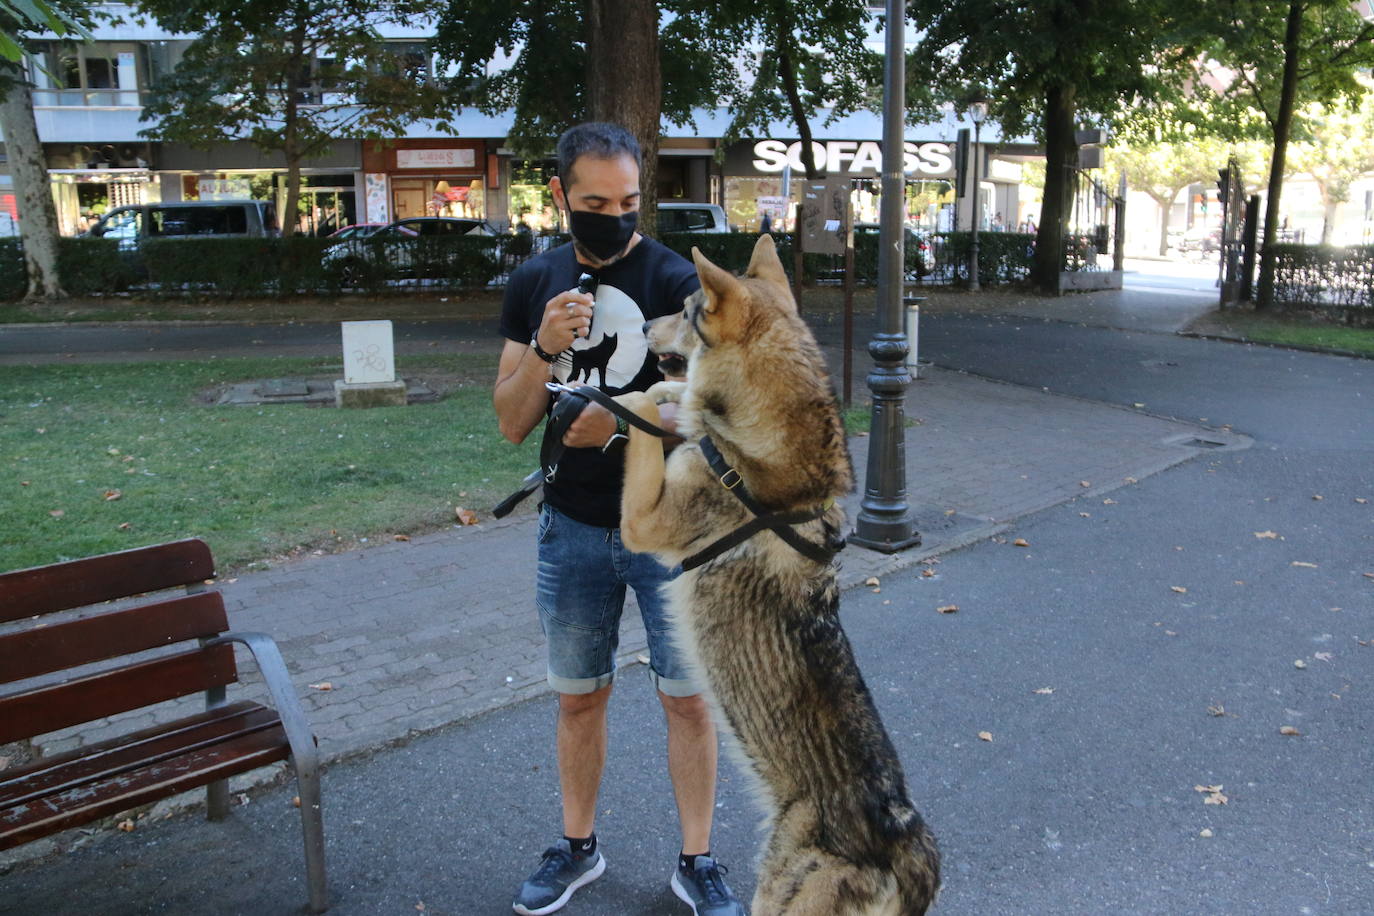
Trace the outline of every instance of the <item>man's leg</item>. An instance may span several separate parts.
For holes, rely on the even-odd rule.
[[[715,799],[718,748],[715,728],[706,702],[700,694],[685,697],[671,696],[660,691],[659,696],[665,710],[669,771],[674,790],[682,834],[682,852],[690,856],[706,854],[709,850]]]
[[[565,837],[589,838],[594,829],[596,803],[607,751],[607,709],[612,686],[608,685],[588,694],[560,694],[557,731],[558,761],[563,810],[563,826]]]

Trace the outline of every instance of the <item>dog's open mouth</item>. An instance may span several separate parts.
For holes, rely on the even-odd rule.
[[[684,356],[674,353],[663,353],[658,355],[658,365],[660,370],[665,377],[680,377],[685,376],[687,369],[687,360]]]

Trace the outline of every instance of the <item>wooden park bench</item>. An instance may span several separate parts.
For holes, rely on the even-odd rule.
[[[0,770],[0,850],[192,789],[206,787],[209,819],[228,816],[228,777],[281,760],[292,761],[298,785],[311,909],[319,913],[328,907],[316,744],[275,643],[266,634],[229,632],[222,596],[204,585],[215,573],[210,550],[202,541],[192,539],[0,574],[0,686],[0,726],[0,746],[204,691],[205,711]],[[226,687],[238,681],[233,643],[246,645],[258,665],[275,708],[248,701],[227,702]],[[43,615],[82,608],[58,622]],[[184,590],[155,597],[145,593],[184,586]]]

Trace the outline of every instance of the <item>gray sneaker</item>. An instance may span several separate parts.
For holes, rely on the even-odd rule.
[[[669,885],[677,897],[692,907],[695,916],[747,916],[747,912],[721,876],[727,869],[708,856],[695,856],[692,870],[675,868]]]
[[[556,844],[545,851],[539,868],[521,885],[513,903],[514,912],[523,916],[543,916],[561,909],[569,900],[574,892],[602,875],[607,864],[599,849],[589,857],[572,851],[567,839],[560,839]]]

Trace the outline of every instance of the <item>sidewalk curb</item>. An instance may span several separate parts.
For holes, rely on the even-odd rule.
[[[1175,332],[1176,336],[1195,339],[1289,350],[1360,359],[1374,359],[1374,354],[1337,348],[1325,348],[1308,345],[1267,341],[1202,332],[1182,330]]]

